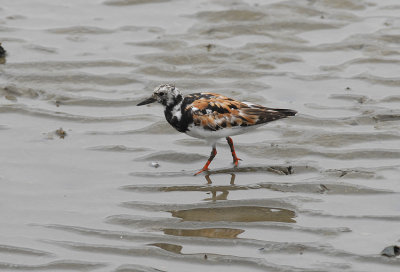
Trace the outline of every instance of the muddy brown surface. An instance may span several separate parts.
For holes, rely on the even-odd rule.
[[[0,215],[0,271],[175,271],[372,271],[399,271],[400,257],[381,257],[382,248],[400,243],[400,92],[400,29],[400,5],[397,0],[281,1],[195,1],[161,0],[52,1],[4,0],[0,8],[0,44],[8,52],[0,61]],[[253,132],[233,138],[238,156],[242,159],[238,169],[233,168],[229,147],[222,139],[208,175],[192,176],[202,167],[211,149],[202,141],[177,132],[167,124],[160,105],[136,107],[137,103],[150,94],[156,85],[168,82],[175,83],[184,93],[210,91],[271,107],[290,108],[300,112],[296,117],[271,123]]]

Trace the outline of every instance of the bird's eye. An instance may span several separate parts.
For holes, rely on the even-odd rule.
[[[159,95],[162,96],[166,93],[163,92],[160,92]]]

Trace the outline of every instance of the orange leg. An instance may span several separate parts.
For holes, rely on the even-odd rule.
[[[208,171],[209,169],[208,167],[216,155],[217,154],[216,145],[213,145],[213,148],[211,152],[210,156],[208,160],[202,169],[193,175],[197,175],[203,172],[204,171]]]
[[[235,150],[232,139],[230,137],[226,137],[226,139],[230,147],[233,159],[233,162],[235,165],[236,168],[238,165],[238,161],[242,159],[240,159],[238,158],[235,152]]]

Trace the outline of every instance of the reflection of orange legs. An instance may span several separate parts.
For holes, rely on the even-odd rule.
[[[210,156],[208,160],[202,169],[196,173],[194,174],[197,175],[203,172],[204,171],[208,171],[209,169],[208,167],[216,155],[217,153],[216,146],[214,143]]]
[[[206,201],[210,201],[210,200],[214,202],[220,200],[227,200],[227,197],[230,191],[229,189],[219,189],[218,186],[212,186],[214,187],[210,187],[210,191],[209,191],[212,195],[211,197],[203,199]],[[205,177],[206,180],[208,185],[211,185],[212,183],[211,176],[210,174],[206,174]],[[230,181],[230,185],[235,185],[234,183],[236,175],[234,173],[230,173],[231,176]],[[221,192],[218,196],[217,192]]]
[[[238,161],[242,159],[240,159],[238,158],[235,152],[235,150],[232,139],[230,137],[226,137],[226,139],[230,147],[233,159],[233,162],[235,165],[236,168],[238,165]]]
[[[235,177],[237,176],[235,174],[231,173],[231,176],[230,185],[234,185]]]
[[[236,176],[234,173],[230,173],[231,177],[230,181],[230,185],[236,185],[234,184]],[[212,184],[212,181],[210,177],[211,176],[210,174],[206,174],[205,177],[205,178],[207,182],[207,184]]]

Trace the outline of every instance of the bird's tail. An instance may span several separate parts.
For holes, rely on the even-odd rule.
[[[289,109],[273,109],[273,110],[281,113],[285,115],[286,117],[291,116],[295,116],[297,113],[297,111]]]

